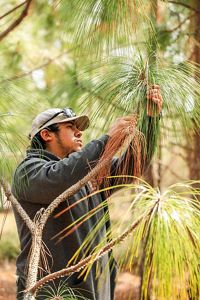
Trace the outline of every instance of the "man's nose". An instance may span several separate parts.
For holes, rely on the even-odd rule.
[[[76,128],[75,132],[75,136],[79,138],[82,136],[82,132]]]

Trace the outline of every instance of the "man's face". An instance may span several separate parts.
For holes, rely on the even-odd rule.
[[[70,122],[66,122],[58,124],[59,126],[59,131],[55,133],[54,132],[55,137],[54,142],[58,152],[61,154],[59,155],[61,158],[66,157],[71,153],[74,152],[81,150],[83,146],[82,137],[81,139],[82,133],[82,132],[78,130],[74,122],[72,121],[68,121]]]

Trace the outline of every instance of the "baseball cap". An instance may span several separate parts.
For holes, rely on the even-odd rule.
[[[65,109],[57,108],[52,108],[44,111],[37,115],[35,119],[33,120],[30,135],[29,135],[32,140],[34,136],[43,129],[48,127],[49,126],[57,123],[61,123],[71,121],[75,121],[76,127],[81,131],[83,131],[89,127],[89,118],[85,115],[83,115],[77,116],[71,108],[63,108]]]

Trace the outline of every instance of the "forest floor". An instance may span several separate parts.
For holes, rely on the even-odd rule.
[[[15,271],[15,266],[14,262],[12,263],[5,262],[1,264],[0,265],[0,300],[12,300],[16,299],[15,290],[15,284],[16,280]]]
[[[15,283],[16,279],[15,272],[15,266],[14,262],[5,262],[0,264],[0,300],[14,300],[16,299],[15,288]],[[139,278],[127,272],[126,272],[119,274],[118,280],[117,282],[115,300],[137,300],[138,298],[139,282]]]

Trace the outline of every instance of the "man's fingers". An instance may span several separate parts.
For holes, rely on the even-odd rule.
[[[160,92],[159,92],[155,90],[151,90],[153,91],[149,91],[147,94],[147,96],[152,96],[157,95],[161,96]]]
[[[152,90],[148,92],[147,95],[147,99],[151,100],[155,102],[157,102],[157,101],[161,103],[163,102],[163,99],[161,94],[160,91],[154,90]]]
[[[152,116],[156,113],[153,111],[153,107],[151,105],[152,102],[156,104],[157,108],[157,114],[161,113],[163,100],[160,90],[160,86],[156,84],[155,84],[148,86],[147,95],[147,99],[149,100],[147,106],[147,115]]]
[[[109,137],[110,136],[114,136],[113,135],[120,130],[124,129],[125,128],[131,124],[133,124],[134,125],[135,121],[135,119],[133,115],[129,115],[131,116],[127,116],[116,119],[115,123],[113,124],[108,132]],[[133,123],[132,122],[133,120]]]
[[[123,117],[117,119],[117,121],[131,121],[133,119],[133,115],[131,116],[132,115]]]
[[[160,90],[156,89],[152,89],[148,91],[147,94],[160,94]]]
[[[156,89],[160,90],[160,86],[156,84],[154,84],[149,86],[148,85],[148,90]]]
[[[155,95],[150,95],[148,96],[147,94],[147,99],[149,100],[153,100],[154,102],[154,99],[158,100],[159,102],[163,102],[163,99],[161,95],[153,94]]]
[[[162,105],[162,103],[157,99],[152,99],[152,103],[153,102],[159,107],[163,106]]]

